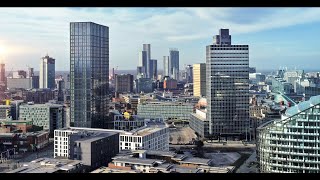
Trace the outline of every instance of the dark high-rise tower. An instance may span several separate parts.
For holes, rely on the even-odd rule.
[[[213,44],[206,47],[206,75],[207,79],[206,84],[207,88],[206,93],[208,105],[207,108],[207,119],[209,122],[209,132],[214,136],[234,136],[243,137],[249,129],[249,45],[231,45],[231,36],[228,29],[221,29],[219,35],[214,36],[214,40]]]
[[[146,76],[147,78],[151,78],[152,76],[152,69],[150,67],[153,65],[150,65],[151,53],[151,45],[149,44],[143,44],[143,51],[145,51],[146,55],[145,54],[146,58],[146,68],[145,66]]]
[[[0,65],[0,87],[1,91],[5,91],[6,89],[6,84],[7,86],[6,80],[5,69],[5,65],[6,64],[2,63]]]
[[[171,77],[174,79],[179,80],[179,53],[178,49],[174,48],[173,48],[171,49],[170,50],[170,64],[171,62],[170,67],[171,68],[170,71]]]
[[[90,22],[70,22],[70,70],[71,70],[70,74],[71,86],[70,90],[71,94],[71,110],[71,122],[74,122],[74,127],[83,127],[102,128],[107,119],[108,109],[108,93],[109,59],[109,27]]]

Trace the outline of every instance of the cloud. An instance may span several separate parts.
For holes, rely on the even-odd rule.
[[[198,42],[206,40],[211,41],[213,35],[218,33],[218,29],[223,28],[229,28],[232,35],[246,34],[274,29],[287,27],[320,21],[320,8],[0,8],[0,17],[6,17],[0,19],[1,26],[0,31],[0,39],[10,43],[10,47],[14,48],[17,51],[11,53],[12,57],[18,57],[17,54],[21,55],[16,61],[29,61],[33,63],[35,67],[38,67],[38,59],[47,52],[53,55],[57,60],[57,67],[68,70],[69,66],[69,23],[73,21],[90,21],[109,26],[110,30],[110,62],[111,66],[121,64],[123,69],[134,69],[137,64],[138,52],[142,47],[142,43],[150,43],[158,49],[152,51],[153,58],[160,60],[160,65],[162,65],[162,56],[167,55],[169,47],[176,46],[178,48],[188,43],[194,44]],[[187,61],[191,61],[189,57],[202,57],[204,53],[200,52],[191,51],[189,52],[184,52],[182,57]]]

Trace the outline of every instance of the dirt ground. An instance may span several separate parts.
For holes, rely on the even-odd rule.
[[[174,144],[188,144],[194,138],[195,140],[197,136],[195,134],[193,130],[189,127],[179,127],[175,128],[170,128],[170,137],[172,137],[172,139],[171,143]],[[181,139],[179,143],[178,140],[179,137],[182,137],[179,139]]]

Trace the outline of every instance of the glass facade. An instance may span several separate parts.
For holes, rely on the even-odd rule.
[[[107,120],[108,108],[108,87],[109,65],[109,27],[89,22],[72,22],[70,25],[70,65],[71,73],[70,71],[71,87],[70,91],[71,93],[71,122],[74,122],[74,127],[90,127],[103,128],[103,123]]]
[[[286,173],[320,173],[320,129],[320,96],[315,96],[310,98],[310,100],[301,103],[288,109],[283,120],[275,121],[260,126],[257,130],[258,134],[257,145],[257,159],[260,165],[260,172],[267,173],[285,172]]]
[[[179,51],[176,49],[170,49],[170,73],[172,78],[178,80],[179,72]]]
[[[185,120],[189,121],[190,119],[190,114],[194,112],[192,104],[184,103],[177,103],[157,102],[148,102],[150,103],[146,103],[138,104],[137,111],[137,115],[142,118],[157,118],[161,117],[165,120]]]
[[[207,119],[210,123],[209,130],[211,135],[215,136],[219,136],[223,135],[227,136],[232,135],[238,136],[243,135],[249,130],[249,49],[248,45],[231,45],[231,36],[225,40],[225,43],[223,38],[218,41],[219,43],[215,43],[206,47],[206,71],[207,77],[206,88],[206,92],[208,104],[207,111]],[[221,37],[224,36],[220,34]]]

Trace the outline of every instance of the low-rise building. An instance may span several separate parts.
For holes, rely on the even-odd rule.
[[[122,115],[114,115],[114,129],[118,130],[131,131],[131,130],[139,128],[145,125],[145,119],[140,117],[136,115],[131,115],[128,117],[126,117]]]
[[[25,163],[20,167],[16,169],[9,172],[7,173],[82,173],[86,172],[86,169],[82,162],[77,160],[60,159],[44,158],[39,158],[37,159],[32,161],[28,163]]]
[[[200,138],[208,138],[210,134],[209,133],[209,122],[206,118],[206,109],[196,109],[196,113],[191,113],[189,124],[190,128],[192,129],[197,133]]]

